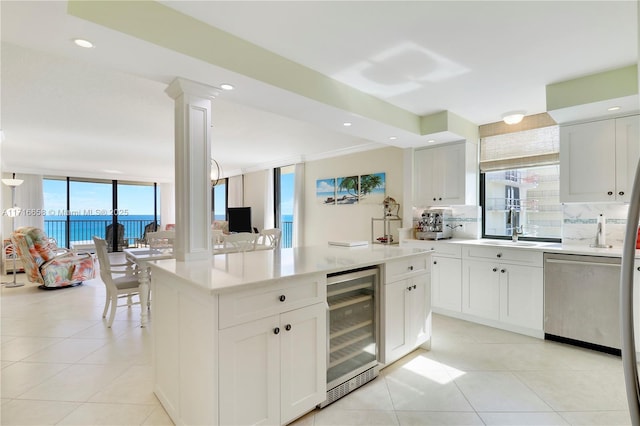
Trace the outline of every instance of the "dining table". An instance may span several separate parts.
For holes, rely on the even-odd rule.
[[[137,265],[139,272],[138,278],[139,282],[139,290],[141,306],[141,327],[146,327],[148,320],[148,309],[144,309],[144,306],[148,306],[148,302],[150,278],[150,273],[149,262],[157,260],[169,259],[174,258],[173,247],[152,248],[148,247],[143,248],[132,248],[124,249],[123,251],[127,260]]]

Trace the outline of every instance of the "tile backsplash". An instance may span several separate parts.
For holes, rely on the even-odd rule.
[[[628,204],[614,203],[593,203],[591,204],[563,204],[562,237],[562,245],[588,246],[594,243],[598,218],[600,214],[604,215],[605,221],[605,242],[615,247],[621,247],[623,243],[627,220]],[[446,224],[452,226],[454,238],[481,238],[482,221],[481,216],[481,210],[479,206],[464,206],[451,206],[452,212],[451,216],[446,220]],[[420,218],[424,208],[413,208],[414,223]]]
[[[597,226],[597,221],[600,214],[604,215],[605,221],[605,239],[606,243],[615,247],[621,247],[623,243],[627,220],[628,204],[598,203],[592,204],[563,204],[563,218],[562,237],[563,245],[575,245],[586,246],[594,244]]]

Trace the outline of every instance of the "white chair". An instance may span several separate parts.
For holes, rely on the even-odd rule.
[[[253,233],[243,232],[245,233],[239,233],[224,235],[223,238],[223,251],[228,253],[233,252],[241,252],[252,251],[256,249],[256,244],[259,234]]]
[[[259,235],[256,246],[256,250],[262,250],[275,249],[280,247],[281,236],[282,232],[280,228],[275,228],[271,229],[266,229],[262,231]]]
[[[109,257],[108,250],[108,244],[104,239],[94,236],[93,238],[99,263],[100,276],[106,287],[106,299],[102,317],[106,318],[107,311],[111,308],[108,323],[109,329],[112,325],[114,320],[117,307],[139,305],[140,301],[134,303],[131,296],[139,296],[139,289],[138,272],[133,263],[129,262],[122,264],[112,264]],[[118,299],[127,297],[127,303],[118,305]]]
[[[164,231],[148,232],[146,238],[150,248],[153,249],[172,249],[173,247],[175,236],[175,231],[171,230],[166,230]]]

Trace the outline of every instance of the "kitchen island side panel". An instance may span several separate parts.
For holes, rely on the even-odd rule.
[[[176,425],[191,425],[200,424],[213,425],[218,424],[218,329],[217,294],[205,296],[184,285],[172,274],[155,267],[152,273],[153,315],[153,352],[155,380],[155,392],[169,415]]]

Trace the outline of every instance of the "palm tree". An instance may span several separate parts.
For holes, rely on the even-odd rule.
[[[352,176],[348,177],[342,178],[339,184],[339,191],[345,191],[349,194],[351,198],[358,200],[358,176]]]
[[[365,175],[361,176],[360,181],[360,197],[363,198],[377,188],[382,186],[384,182],[383,181],[380,175],[374,174],[369,175]]]

